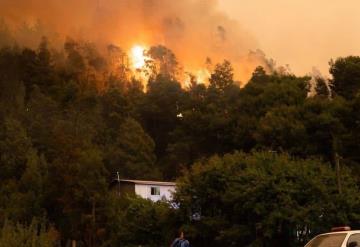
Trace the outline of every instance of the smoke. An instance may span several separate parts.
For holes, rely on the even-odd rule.
[[[315,96],[316,94],[316,87],[319,80],[321,80],[325,82],[326,86],[331,94],[331,91],[329,78],[325,77],[318,68],[314,67],[313,67],[311,72],[307,74],[311,78],[309,82],[310,89],[308,95],[310,97]]]
[[[12,32],[12,38],[25,45],[36,46],[43,35],[47,36],[52,44],[62,44],[67,36],[77,39],[90,41],[100,45],[114,44],[125,50],[129,50],[136,44],[147,46],[160,45],[166,46],[175,53],[184,70],[195,73],[204,68],[208,57],[215,64],[227,58],[234,66],[236,79],[246,82],[256,66],[261,65],[268,69],[268,64],[263,53],[259,52],[248,52],[257,48],[257,44],[253,37],[235,21],[231,19],[219,10],[217,0],[80,0],[0,0],[0,16]]]

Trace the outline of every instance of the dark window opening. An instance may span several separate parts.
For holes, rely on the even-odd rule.
[[[160,195],[160,187],[151,187],[151,195]]]

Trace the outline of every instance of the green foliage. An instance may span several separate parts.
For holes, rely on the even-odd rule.
[[[176,233],[177,218],[175,210],[166,202],[154,202],[140,198],[134,197],[136,198],[128,198],[120,200],[115,197],[113,203],[116,204],[111,207],[109,213],[109,224],[110,234],[108,243],[104,246],[124,246],[128,247],[143,246],[151,247],[160,246],[166,246],[171,243]]]
[[[217,64],[209,80],[210,84],[210,86],[222,91],[224,90],[231,85],[235,83],[234,82],[233,75],[234,77],[233,69],[230,63],[230,62],[225,60],[222,64]]]
[[[181,109],[182,118],[177,127],[172,133],[172,141],[168,148],[170,160],[178,161],[187,166],[198,159],[215,153],[222,154],[238,149],[249,151],[255,149],[285,150],[297,155],[306,155],[307,137],[307,130],[304,123],[302,108],[307,99],[309,77],[299,78],[292,75],[267,75],[260,67],[255,71],[252,79],[242,90],[232,82],[232,69],[227,62],[219,66],[212,76],[213,83],[207,88],[200,85],[191,87],[188,92],[184,105]],[[227,83],[221,86],[215,82],[222,78],[227,78]]]
[[[10,118],[6,118],[0,125],[0,165],[0,172],[1,180],[3,181],[7,179],[19,179],[21,175],[25,168],[27,154],[31,147],[31,141],[28,136],[25,130],[20,121]]]
[[[5,221],[0,230],[0,247],[51,247],[60,246],[57,244],[58,232],[53,228],[48,226],[44,223],[40,221],[34,219],[30,225],[15,224],[10,221]]]
[[[21,81],[20,73],[20,51],[17,47],[12,48],[8,47],[0,47],[0,117],[3,118],[6,116],[15,116],[20,114],[23,109],[24,103],[24,85]]]
[[[275,107],[267,112],[264,117],[261,118],[259,123],[258,128],[254,136],[255,136],[256,141],[259,148],[266,147],[274,151],[282,151],[287,150],[293,154],[303,154],[307,151],[308,139],[306,128],[304,121],[302,117],[302,112],[299,107],[291,106],[281,106],[279,107]]]
[[[359,168],[360,156],[358,141],[360,136],[360,124],[359,126],[360,120],[359,112],[360,106],[360,98],[358,95],[348,106],[348,113],[346,119],[343,118],[344,126],[345,124],[344,131],[342,137],[343,148],[342,149],[342,154],[347,163],[351,164],[356,170]]]
[[[127,66],[125,53],[119,48],[110,44],[106,53],[91,43],[68,39],[62,49],[55,50],[44,37],[37,49],[14,47],[0,47],[0,224],[7,219],[16,222],[23,222],[26,230],[33,217],[46,215],[59,231],[63,244],[75,239],[79,246],[133,246],[137,245],[158,246],[167,245],[175,235],[175,227],[186,222],[201,209],[202,220],[186,224],[196,247],[220,243],[227,246],[258,245],[274,245],[282,240],[288,246],[303,242],[309,235],[326,230],[334,223],[353,223],[357,218],[359,166],[360,162],[360,115],[359,80],[360,70],[358,57],[338,58],[331,66],[332,79],[329,86],[323,79],[317,79],[316,96],[308,97],[310,77],[299,77],[284,71],[269,73],[262,67],[256,68],[249,82],[241,88],[235,80],[233,68],[228,61],[215,65],[207,84],[197,84],[193,77],[190,86],[185,89],[176,79],[181,68],[173,52],[164,46],[152,47],[146,55],[151,58],[143,72],[150,74],[148,83],[131,78],[135,73]],[[108,186],[117,171],[123,178],[172,180],[180,177],[184,169],[190,171],[180,181],[178,199],[181,206],[180,210],[173,210],[165,203],[153,203],[136,198],[120,202],[110,194]],[[338,196],[333,169],[339,156],[343,194]],[[5,28],[0,24],[0,45],[12,41]],[[40,22],[33,29],[25,31],[39,38]],[[230,155],[235,149],[244,152]],[[208,158],[217,154],[225,158]],[[274,155],[275,151],[289,155]],[[265,152],[248,155],[257,150]],[[348,170],[354,171],[350,178]]]
[[[161,75],[170,79],[175,79],[178,74],[179,70],[179,65],[175,55],[171,50],[164,46],[160,45],[156,46],[154,46],[149,49],[146,53],[145,55],[150,58],[152,58],[146,61],[146,66],[148,71],[147,73],[153,78],[157,76],[157,75]]]
[[[305,115],[304,122],[307,127],[309,136],[308,153],[313,155],[321,152],[323,157],[328,160],[332,160],[334,156],[334,152],[339,152],[341,156],[344,151],[343,144],[345,136],[347,135],[346,126],[348,124],[346,119],[351,115],[351,109],[349,103],[340,97],[336,97],[332,100],[317,97],[308,99],[304,107],[305,111],[304,112]],[[335,142],[337,142],[337,147],[334,147]]]
[[[183,93],[180,83],[160,75],[154,80],[150,80],[148,84],[148,91],[140,106],[140,120],[144,127],[144,128],[150,135],[156,144],[156,154],[160,156],[164,156],[169,140],[169,134],[175,127],[179,120],[177,116],[180,112],[179,106],[180,107],[183,97]]]
[[[117,171],[123,177],[127,178],[150,179],[159,178],[160,174],[156,171],[155,162],[156,158],[154,154],[155,145],[153,141],[142,128],[140,124],[135,120],[131,118],[128,118],[119,126],[117,138],[113,143],[106,148],[106,154],[108,161],[108,170],[115,175]]]
[[[268,74],[267,76],[266,72],[263,67],[259,66],[254,70],[254,71],[250,80],[253,83],[263,83],[267,81],[268,79]]]
[[[328,87],[327,83],[324,78],[316,78],[316,84],[315,88],[316,96],[325,98],[329,98],[331,96],[330,91]]]
[[[350,56],[343,58],[339,58],[334,62],[330,62],[330,73],[332,74],[333,78],[330,85],[331,88],[334,93],[347,99],[351,99],[355,97],[359,93],[360,85],[360,57],[354,56]]]
[[[268,152],[249,154],[235,153],[221,158],[217,156],[203,162],[196,163],[178,182],[178,189],[176,195],[176,201],[180,203],[180,210],[187,214],[200,213],[201,217],[198,221],[187,222],[192,229],[193,239],[197,246],[203,246],[206,242],[208,246],[216,246],[222,244],[229,246],[277,246],[280,242],[282,246],[303,246],[310,236],[319,232],[326,231],[333,225],[357,223],[358,217],[358,207],[360,200],[356,183],[349,170],[342,169],[342,182],[345,189],[340,196],[337,191],[335,172],[327,164],[323,164],[318,160],[309,160],[295,159],[283,154],[279,155]]]
[[[45,213],[44,208],[44,203],[47,184],[48,186],[48,170],[47,163],[44,156],[39,156],[36,151],[32,149],[30,140],[20,123],[12,119],[8,119],[3,122],[1,132],[2,140],[0,146],[1,161],[0,164],[1,189],[0,198],[0,222],[4,221],[4,217],[17,220],[30,221],[32,217],[36,216],[40,217]]]

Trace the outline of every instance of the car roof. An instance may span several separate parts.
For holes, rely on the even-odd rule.
[[[348,233],[352,234],[356,233],[360,233],[360,230],[352,230],[348,231],[340,231],[330,232],[322,234],[320,234],[320,236],[323,235],[328,235],[335,234],[344,233],[348,234]]]

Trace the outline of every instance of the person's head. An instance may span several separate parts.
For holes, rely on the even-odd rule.
[[[183,229],[181,229],[183,228],[179,229],[178,234],[180,235],[178,235],[180,239],[184,239],[185,237],[185,233]]]

